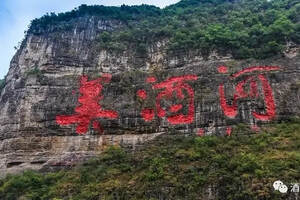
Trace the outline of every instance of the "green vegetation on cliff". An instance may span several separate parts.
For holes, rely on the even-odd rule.
[[[293,193],[283,194],[273,191],[272,185],[274,181],[279,179],[287,184],[300,181],[300,125],[299,120],[264,126],[262,132],[255,134],[245,134],[252,132],[245,126],[241,125],[236,127],[231,137],[217,137],[213,136],[197,137],[185,137],[179,134],[171,134],[160,137],[133,153],[127,153],[119,147],[111,147],[98,157],[70,170],[44,174],[28,171],[21,175],[12,175],[0,181],[0,199],[35,199],[87,199],[192,199],[203,199],[210,187],[212,193],[222,199],[228,200],[233,199],[239,200],[256,199],[285,199]]]
[[[0,93],[5,86],[5,79],[0,79]]]
[[[41,33],[47,26],[52,25],[58,27],[62,24],[74,18],[83,16],[92,15],[100,16],[104,19],[114,19],[122,21],[127,27],[122,30],[111,33],[105,32],[99,35],[98,40],[102,48],[113,50],[124,51],[127,49],[135,49],[137,53],[144,53],[147,47],[157,41],[166,39],[168,41],[167,48],[169,53],[173,53],[179,51],[189,52],[190,51],[198,52],[206,57],[214,51],[223,54],[230,53],[236,58],[240,59],[245,58],[264,58],[273,56],[282,53],[287,44],[300,44],[300,4],[298,0],[235,0],[183,0],[178,3],[162,9],[152,6],[143,5],[141,6],[123,6],[119,7],[89,6],[83,5],[73,11],[56,15],[55,13],[48,14],[39,19],[34,19],[28,32],[35,34]]]
[[[47,14],[38,19],[34,19],[31,23],[29,30],[30,33],[38,34],[40,31],[45,30],[50,25],[55,25],[59,26],[59,23],[64,22],[71,20],[75,18],[87,16],[99,16],[105,19],[114,19],[122,21],[139,20],[147,18],[149,16],[157,16],[161,14],[161,10],[157,7],[148,5],[134,6],[129,6],[123,5],[120,7],[104,6],[100,5],[96,6],[88,6],[84,4],[69,12],[56,14],[54,13]]]

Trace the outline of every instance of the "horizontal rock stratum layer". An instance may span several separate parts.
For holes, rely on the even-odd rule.
[[[66,31],[45,33],[38,35],[28,34],[11,62],[10,69],[6,77],[6,84],[0,95],[0,168],[1,175],[26,169],[45,169],[71,165],[101,152],[106,145],[117,144],[134,147],[167,131],[174,130],[192,134],[205,135],[230,135],[232,128],[239,123],[245,123],[255,129],[264,123],[300,116],[300,60],[299,51],[284,56],[261,60],[235,60],[228,56],[211,55],[207,60],[195,52],[186,52],[179,50],[171,55],[167,53],[165,45],[167,41],[160,41],[148,47],[146,54],[138,55],[129,49],[124,52],[110,52],[99,48],[97,35],[103,31],[116,31],[123,26],[121,22],[114,20],[105,20],[95,17],[81,17],[71,21],[73,27]],[[114,112],[116,116],[90,117],[100,112],[100,109]],[[82,120],[83,124],[62,122],[59,117],[76,116],[69,121]],[[85,102],[86,110],[80,113],[80,103]],[[102,77],[103,80],[97,83],[90,82]],[[85,88],[81,77],[87,78]],[[225,102],[221,102],[223,90]],[[233,75],[241,71],[245,73]],[[166,83],[160,87],[158,83]],[[89,128],[86,132],[82,127]]]

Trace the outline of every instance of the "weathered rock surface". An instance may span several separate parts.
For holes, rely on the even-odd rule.
[[[105,20],[95,17],[81,17],[70,22],[73,26],[67,31],[50,31],[46,34],[36,35],[28,34],[11,62],[10,70],[6,78],[6,85],[1,92],[0,105],[0,176],[30,168],[38,169],[72,165],[77,162],[101,152],[106,145],[117,144],[134,147],[168,130],[172,129],[193,134],[199,133],[225,135],[227,128],[242,123],[258,126],[265,122],[254,117],[252,112],[266,113],[266,98],[263,94],[263,84],[257,80],[258,96],[237,99],[237,116],[230,118],[225,115],[220,103],[219,85],[224,83],[227,101],[230,105],[233,101],[234,89],[238,82],[245,80],[246,75],[235,79],[228,77],[235,73],[252,66],[278,66],[280,70],[266,72],[262,71],[250,73],[256,77],[263,73],[272,89],[272,93],[275,104],[275,117],[267,121],[280,120],[300,115],[300,61],[299,50],[287,56],[263,60],[233,60],[230,56],[222,57],[212,54],[207,61],[194,52],[185,53],[179,50],[171,55],[166,54],[165,41],[158,42],[148,48],[147,55],[136,55],[130,49],[124,53],[109,52],[98,48],[97,36],[102,30],[116,31],[124,26],[119,21]],[[193,89],[195,97],[194,104],[194,111],[192,123],[172,125],[166,118],[157,116],[150,122],[145,121],[141,116],[141,110],[148,107],[155,109],[155,101],[158,94],[161,90],[152,90],[151,84],[146,82],[147,77],[155,77],[159,83],[169,78],[184,75],[197,75],[197,80],[185,81]],[[78,99],[80,95],[80,77],[85,74],[91,81],[100,77],[105,73],[109,73],[113,76],[110,82],[103,84],[103,98],[99,102],[104,109],[117,111],[118,115],[117,119],[98,118],[105,132],[101,135],[91,127],[85,135],[77,135],[76,130],[76,124],[68,125],[59,125],[56,121],[56,117],[60,115],[75,115],[75,109],[79,104]],[[162,100],[161,105],[165,108],[176,102],[184,106],[178,113],[188,114],[188,101],[175,99],[171,100]],[[139,89],[143,89],[148,93],[147,99],[143,100],[135,94]],[[224,74],[218,72],[218,66],[228,66],[228,72]],[[245,84],[245,91],[249,91],[249,84]],[[183,91],[185,98],[189,96],[187,91]]]

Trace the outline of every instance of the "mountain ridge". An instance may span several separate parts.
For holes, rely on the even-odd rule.
[[[46,17],[45,26],[33,23],[32,27],[37,26],[36,33],[28,31],[19,49],[13,58],[0,95],[0,176],[4,176],[8,173],[18,173],[27,169],[39,170],[68,167],[103,152],[107,145],[119,145],[126,148],[134,149],[162,134],[174,130],[186,134],[228,136],[241,123],[256,130],[268,123],[283,121],[300,115],[299,45],[296,41],[299,35],[298,19],[299,5],[290,0],[272,1],[255,0],[250,3],[246,1],[238,1],[233,3],[226,1],[200,1],[204,2],[221,2],[212,7],[210,3],[204,3],[202,7],[166,8],[166,15],[160,18],[151,18],[144,21],[129,20],[125,23],[119,20],[105,19],[100,16],[84,14],[61,23],[48,24],[46,20],[57,19],[56,15]],[[234,56],[233,51],[243,53],[244,59]],[[124,11],[137,8],[123,6]],[[82,7],[86,13],[92,7]],[[226,9],[234,6],[227,15]],[[149,7],[155,10],[159,8]]]

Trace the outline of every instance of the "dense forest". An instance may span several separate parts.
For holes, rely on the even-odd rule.
[[[204,137],[185,137],[181,134],[172,133],[158,138],[142,148],[130,153],[126,152],[119,147],[110,147],[100,156],[72,169],[43,174],[36,172],[28,171],[20,175],[11,175],[0,181],[0,199],[6,200],[25,199],[35,200],[50,199],[94,200],[99,199],[128,199],[133,200],[148,199],[206,199],[205,192],[211,186],[213,195],[220,197],[215,199],[237,200],[270,199],[287,199],[292,193],[282,194],[273,190],[272,185],[279,177],[288,185],[300,180],[299,168],[300,164],[300,156],[299,152],[300,144],[300,119],[282,123],[268,125],[258,134],[252,131],[245,125],[241,124],[235,128],[231,137],[208,136]]]
[[[169,53],[179,51],[193,51],[198,52],[206,57],[214,51],[223,54],[230,53],[235,59],[254,58],[260,59],[273,56],[282,53],[287,46],[296,45],[300,43],[300,4],[298,0],[198,0],[183,0],[178,3],[162,9],[149,5],[112,7],[83,5],[69,12],[57,14],[51,13],[33,21],[27,33],[39,34],[46,30],[49,25],[58,25],[74,18],[89,15],[99,16],[104,19],[114,19],[122,21],[127,26],[122,31],[114,32],[104,32],[97,37],[101,47],[107,49],[114,51],[124,51],[129,48],[134,49],[139,53],[145,53],[147,47],[157,41],[167,39],[168,43],[167,49]]]

